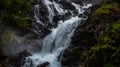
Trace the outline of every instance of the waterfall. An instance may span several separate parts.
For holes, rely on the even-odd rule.
[[[71,1],[67,0],[65,1],[71,3],[71,5],[75,7],[75,10],[71,10],[66,8],[67,9],[62,8],[65,7],[59,3],[59,1],[57,2],[53,0],[52,1],[50,0],[42,0],[43,4],[47,7],[47,10],[49,13],[47,17],[48,17],[50,22],[52,23],[53,21],[53,17],[58,14],[59,15],[64,15],[69,12],[70,13],[69,17],[65,17],[69,19],[61,20],[55,23],[59,23],[58,24],[56,28],[55,27],[51,28],[51,30],[52,32],[43,39],[42,43],[42,47],[40,51],[36,53],[32,53],[32,56],[30,56],[26,57],[24,65],[21,67],[37,67],[37,66],[45,63],[48,62],[47,66],[45,67],[60,67],[62,66],[59,59],[58,58],[65,49],[70,45],[71,39],[72,36],[76,28],[81,22],[83,20],[85,20],[85,18],[83,18],[79,17],[80,14],[84,14],[82,13],[86,10],[85,9],[90,7],[91,5],[92,4],[80,5],[75,3]],[[40,7],[37,3],[34,7],[34,15],[36,22],[41,23],[39,24],[44,25],[44,22],[41,22],[40,19],[39,7]],[[74,12],[77,11],[77,14]]]
[[[34,5],[34,17],[36,20],[36,22],[43,25],[42,20],[41,22],[39,18],[40,16],[39,9],[40,11],[40,9],[38,4]]]

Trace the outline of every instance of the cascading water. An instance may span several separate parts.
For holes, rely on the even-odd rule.
[[[44,24],[40,21],[39,17],[40,17],[39,9],[40,11],[39,6],[37,3],[35,6],[34,4],[34,16],[36,20],[36,22],[43,25]]]
[[[54,15],[59,14],[59,15],[63,15],[68,12],[70,12],[71,13],[69,17],[69,19],[67,19],[63,21],[64,20],[60,20],[58,21],[58,25],[55,29],[54,26],[51,30],[52,32],[44,38],[42,42],[42,46],[41,51],[40,51],[36,53],[32,53],[32,56],[30,56],[26,57],[25,64],[21,67],[37,67],[37,66],[46,62],[50,63],[46,66],[48,67],[61,67],[62,65],[60,63],[60,59],[58,62],[58,58],[63,51],[68,47],[71,41],[71,38],[73,34],[76,27],[80,24],[82,20],[85,20],[85,18],[78,17],[80,16],[78,15],[83,14],[85,8],[87,8],[91,6],[91,4],[84,5],[82,6],[78,4],[76,4],[73,2],[69,1],[69,3],[75,7],[75,10],[63,9],[63,6],[58,3],[57,2],[53,0],[54,1],[46,0],[41,1],[45,4],[47,8],[49,13],[48,17],[50,22],[53,22],[53,19]],[[39,15],[39,7],[41,6],[35,5],[34,7],[34,11],[36,22],[44,24],[45,23],[43,23],[38,19],[40,18]],[[77,15],[73,12],[75,11],[77,10],[78,14]],[[57,11],[57,13],[54,12]],[[52,4],[52,8],[51,6]]]

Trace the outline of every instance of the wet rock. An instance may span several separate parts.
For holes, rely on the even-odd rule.
[[[56,22],[62,19],[62,15],[55,15],[53,19],[54,22]]]
[[[54,22],[58,22],[60,20],[64,21],[69,18],[70,14],[71,15],[69,11],[68,13],[67,13],[64,15],[55,15],[53,19]]]
[[[27,51],[26,50],[16,55],[11,57],[10,59],[9,57],[8,64],[13,66],[16,67],[21,67],[22,64],[23,66],[24,61],[27,56],[31,56],[31,54]]]
[[[73,2],[77,4],[83,5],[83,4],[82,0],[70,0]]]
[[[45,67],[50,63],[48,62],[44,62],[44,63],[37,66],[38,67]]]
[[[72,4],[72,3],[65,1],[67,0],[62,1],[64,0],[60,1],[60,4],[62,4],[63,8],[66,9],[74,10],[75,8]]]
[[[27,51],[26,50],[24,51],[19,53],[18,56],[23,56],[24,57],[31,56],[31,54]]]
[[[37,23],[33,23],[33,29],[32,27],[31,31],[27,37],[27,38],[32,39],[36,39],[41,38],[42,39],[43,38],[51,32],[51,30],[48,30],[53,26],[50,24],[46,24],[46,26],[43,26]]]

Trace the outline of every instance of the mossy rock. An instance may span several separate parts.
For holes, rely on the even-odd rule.
[[[106,4],[96,10],[91,16],[92,18],[96,17],[103,16],[111,14],[115,14],[119,12],[120,10],[119,6],[117,5],[119,4],[113,3],[111,4]]]
[[[116,21],[112,26],[112,30],[110,31],[114,32],[118,32],[119,34],[120,30],[120,20]]]
[[[120,40],[120,32],[119,34],[120,30],[120,20],[117,21],[113,23],[110,23],[112,24],[108,27],[106,29],[103,34],[104,35],[99,36],[97,40],[98,40],[99,43],[103,44],[107,43],[105,44],[112,44],[119,40]]]
[[[88,24],[87,23],[88,30],[95,32],[97,33],[95,34],[101,35],[102,32],[110,25],[115,22],[115,21],[120,19],[120,8],[117,3],[110,3],[112,4],[107,4],[103,5],[99,8],[94,11],[91,15],[89,19]]]
[[[120,20],[119,20],[115,22],[110,24],[106,29],[105,29],[103,34],[98,36],[97,38],[96,36],[97,44],[94,45],[89,48],[91,49],[85,50],[82,52],[81,53],[81,58],[84,66],[89,67],[119,67],[120,60],[118,60],[120,55],[120,44],[119,46],[120,42],[119,43],[120,39],[120,32],[119,34],[120,30]]]

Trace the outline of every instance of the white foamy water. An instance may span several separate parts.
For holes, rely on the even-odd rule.
[[[70,18],[64,21],[63,20],[59,20],[58,23],[58,25],[55,29],[54,26],[51,30],[52,32],[44,38],[42,42],[42,46],[41,51],[37,52],[38,53],[33,53],[32,56],[30,56],[26,57],[25,64],[21,67],[37,67],[37,66],[46,62],[50,63],[45,67],[60,67],[62,66],[60,61],[58,61],[58,58],[63,51],[70,45],[72,34],[73,36],[74,31],[76,28],[81,22],[81,21],[85,19],[86,18],[81,18],[77,16],[85,11],[84,8],[88,8],[92,5],[90,4],[89,4],[82,6],[78,4],[72,3],[70,2],[76,9],[78,11],[78,15],[74,16],[76,15],[72,16],[74,15],[70,15]],[[55,14],[54,9],[58,12],[58,14],[64,15],[64,14],[68,12],[68,10],[69,9],[63,9],[60,4],[57,3],[53,0],[53,2],[52,2],[48,0],[43,0],[42,2],[45,4],[47,8],[49,13],[48,17],[50,22],[54,21],[53,20],[53,18]],[[37,9],[34,10],[38,10],[38,11],[34,11],[35,13],[34,12],[36,19],[36,20],[39,24],[40,22],[40,21],[38,17],[39,11],[39,6],[37,5],[33,6]],[[52,4],[55,7],[51,7]],[[72,10],[69,10],[70,11],[72,12]],[[74,14],[73,12],[72,14]]]

